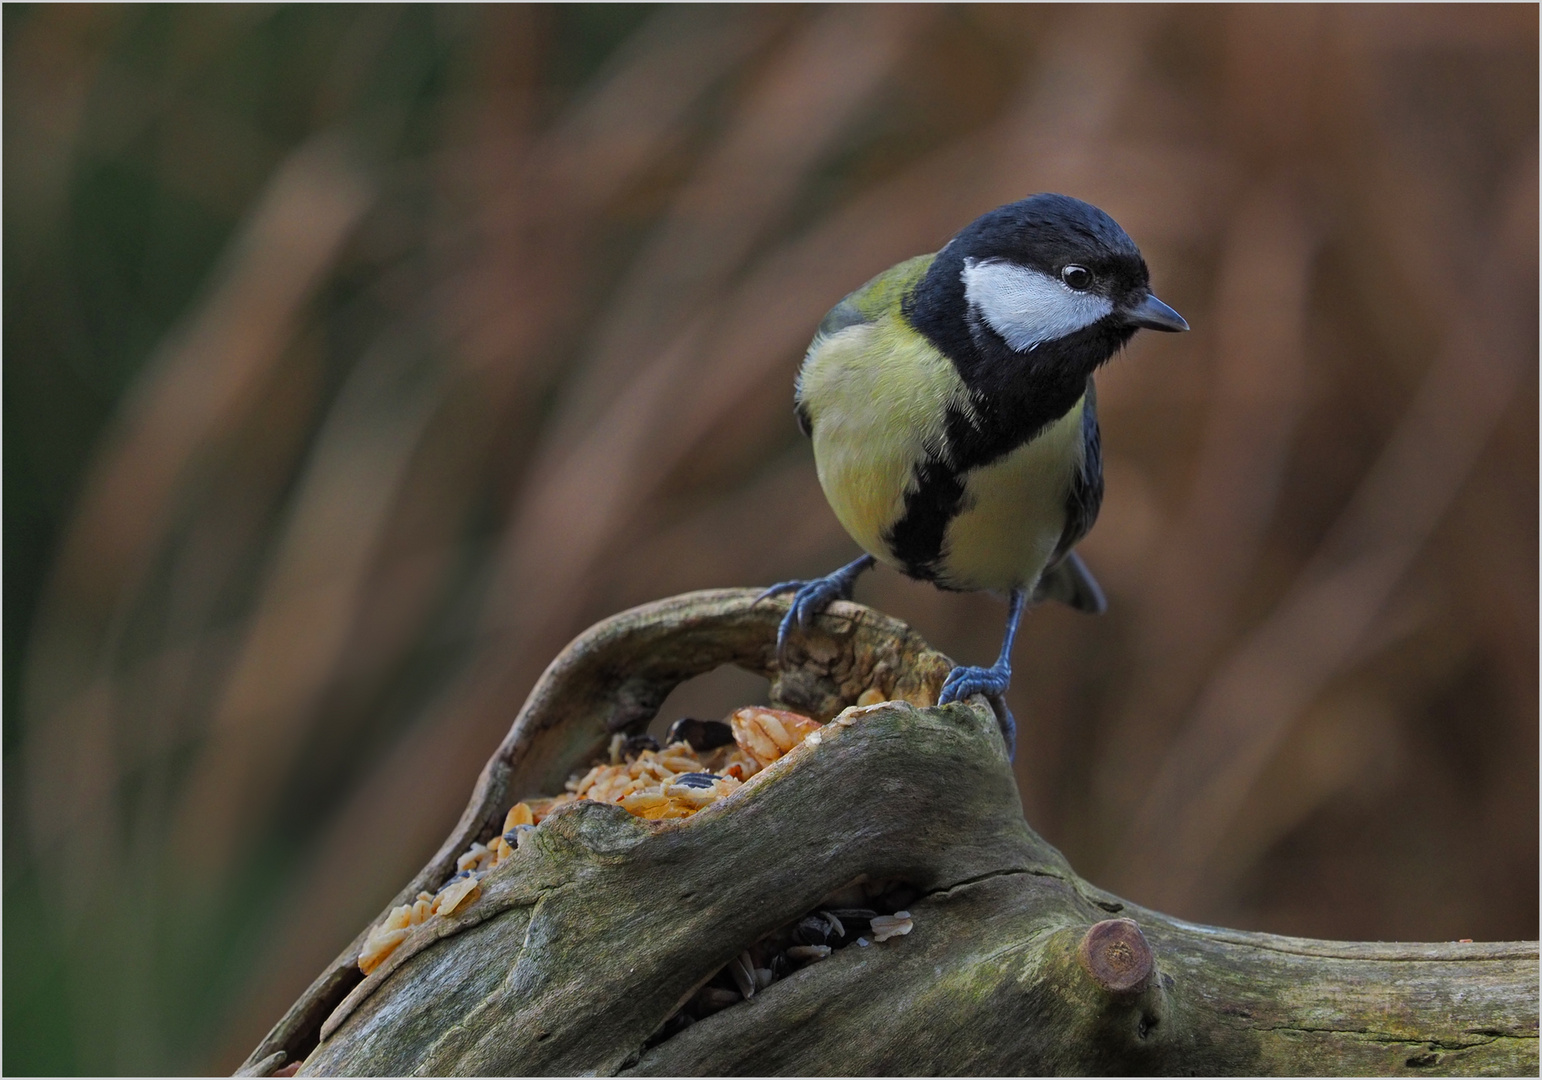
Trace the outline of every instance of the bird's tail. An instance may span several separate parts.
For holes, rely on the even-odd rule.
[[[1041,575],[1033,596],[1034,603],[1053,598],[1079,611],[1091,614],[1102,614],[1107,608],[1106,598],[1096,580],[1077,554],[1073,550]]]

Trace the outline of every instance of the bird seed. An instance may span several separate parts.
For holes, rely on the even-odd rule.
[[[610,802],[647,821],[686,818],[733,793],[747,780],[806,740],[817,744],[820,724],[810,717],[790,711],[755,706],[738,709],[725,721],[681,720],[671,727],[669,744],[662,748],[649,736],[616,734],[609,742],[603,759],[569,782],[561,795],[518,801],[507,811],[500,834],[471,844],[456,860],[455,872],[436,895],[422,892],[412,904],[398,906],[366,937],[357,964],[368,975],[408,938],[412,928],[436,916],[450,916],[475,902],[481,893],[480,879],[512,857],[526,835],[559,806],[580,801]],[[747,998],[779,976],[776,966],[767,966],[768,957],[745,956],[735,961],[734,976],[740,995]],[[825,911],[826,924],[838,937],[845,934],[839,919]],[[824,949],[829,932],[807,945]]]

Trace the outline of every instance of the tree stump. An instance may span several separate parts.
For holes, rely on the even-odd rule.
[[[487,766],[455,831],[392,905],[443,884],[470,843],[495,836],[510,805],[524,797],[560,792],[570,774],[604,753],[613,734],[642,732],[676,684],[728,662],[771,678],[773,704],[832,722],[725,799],[684,820],[644,821],[613,805],[585,801],[557,809],[486,879],[477,901],[421,925],[367,978],[356,965],[365,931],[318,978],[247,1060],[243,1074],[268,1075],[301,1061],[300,1074],[1085,1074],[1110,1072],[1212,1074],[1535,1074],[1538,1067],[1538,944],[1322,942],[1192,925],[1127,903],[1083,881],[1026,823],[995,715],[984,699],[932,707],[950,663],[903,624],[857,604],[837,603],[793,647],[789,667],[778,669],[773,641],[786,601],[755,602],[752,590],[719,590],[685,595],[625,612],[585,632],[550,665]],[[827,895],[859,881],[903,882],[912,893],[910,934],[836,952],[663,1039],[670,1016],[749,945],[817,908]],[[852,708],[861,691],[877,686],[890,701]]]

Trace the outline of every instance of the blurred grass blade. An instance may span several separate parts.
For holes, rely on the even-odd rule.
[[[1237,620],[1240,593],[1257,570],[1257,559],[1275,513],[1304,401],[1309,286],[1317,244],[1312,225],[1305,220],[1296,195],[1276,184],[1249,192],[1236,212],[1222,265],[1216,311],[1214,378],[1203,435],[1183,515],[1169,528],[1161,551],[1148,569],[1142,631],[1125,712],[1109,737],[1109,751],[1098,765],[1099,813],[1114,821],[1126,822],[1143,793],[1137,781],[1152,753],[1163,744]]]
[[[1342,672],[1463,486],[1528,368],[1523,336],[1533,329],[1516,315],[1524,306],[1517,287],[1526,279],[1513,257],[1488,260],[1457,306],[1450,335],[1400,423],[1343,514],[1279,607],[1221,663],[1184,728],[1169,747],[1117,862],[1155,906],[1183,911],[1216,884],[1205,879],[1205,866],[1286,729],[1334,676]],[[1511,206],[1533,199],[1537,174],[1534,157],[1509,184]],[[1506,252],[1503,229],[1515,215],[1501,216],[1487,250]]]
[[[382,343],[355,366],[317,437],[242,646],[211,722],[211,729],[190,775],[172,831],[172,858],[202,889],[217,889],[233,859],[259,829],[278,791],[273,779],[288,774],[310,726],[318,721],[316,702],[341,662],[356,613],[364,606],[361,593],[408,463],[437,400],[435,381],[418,370],[418,351],[410,340]]]
[[[206,300],[170,338],[127,399],[86,484],[43,601],[26,674],[25,707],[32,718],[28,771],[30,829],[39,852],[55,847],[63,836],[103,816],[114,778],[109,770],[78,768],[82,750],[96,753],[116,743],[108,711],[72,704],[82,689],[98,686],[109,658],[102,654],[114,613],[125,598],[133,596],[168,522],[180,482],[190,464],[241,417],[281,354],[343,241],[369,205],[368,187],[335,139],[326,136],[306,146],[285,162],[230,250]]]

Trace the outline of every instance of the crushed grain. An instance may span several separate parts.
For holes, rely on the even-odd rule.
[[[452,882],[441,891],[434,907],[434,913],[444,917],[453,914],[459,909],[474,900],[480,891],[480,883],[476,877],[467,877]]]
[[[898,911],[890,916],[880,915],[872,917],[871,924],[875,942],[881,943],[891,938],[909,934],[913,928],[913,921],[907,911]]]
[[[449,916],[480,896],[479,879],[513,857],[524,836],[560,806],[584,800],[616,803],[633,815],[648,820],[686,818],[732,794],[750,778],[813,734],[816,744],[819,722],[798,713],[761,707],[738,709],[727,723],[695,721],[675,725],[672,731],[696,733],[704,750],[680,737],[661,749],[651,737],[614,735],[607,745],[605,758],[566,784],[562,795],[518,801],[506,812],[501,833],[487,842],[475,841],[455,860],[456,873],[437,895],[422,892],[412,904],[396,907],[366,938],[357,964],[367,975],[407,938],[411,928],[435,916]],[[752,996],[759,981],[770,982],[773,973],[744,958],[735,973],[745,997]]]
[[[730,718],[730,724],[737,744],[763,767],[783,756],[821,726],[815,719],[792,712],[762,707],[746,707],[735,711]]]

